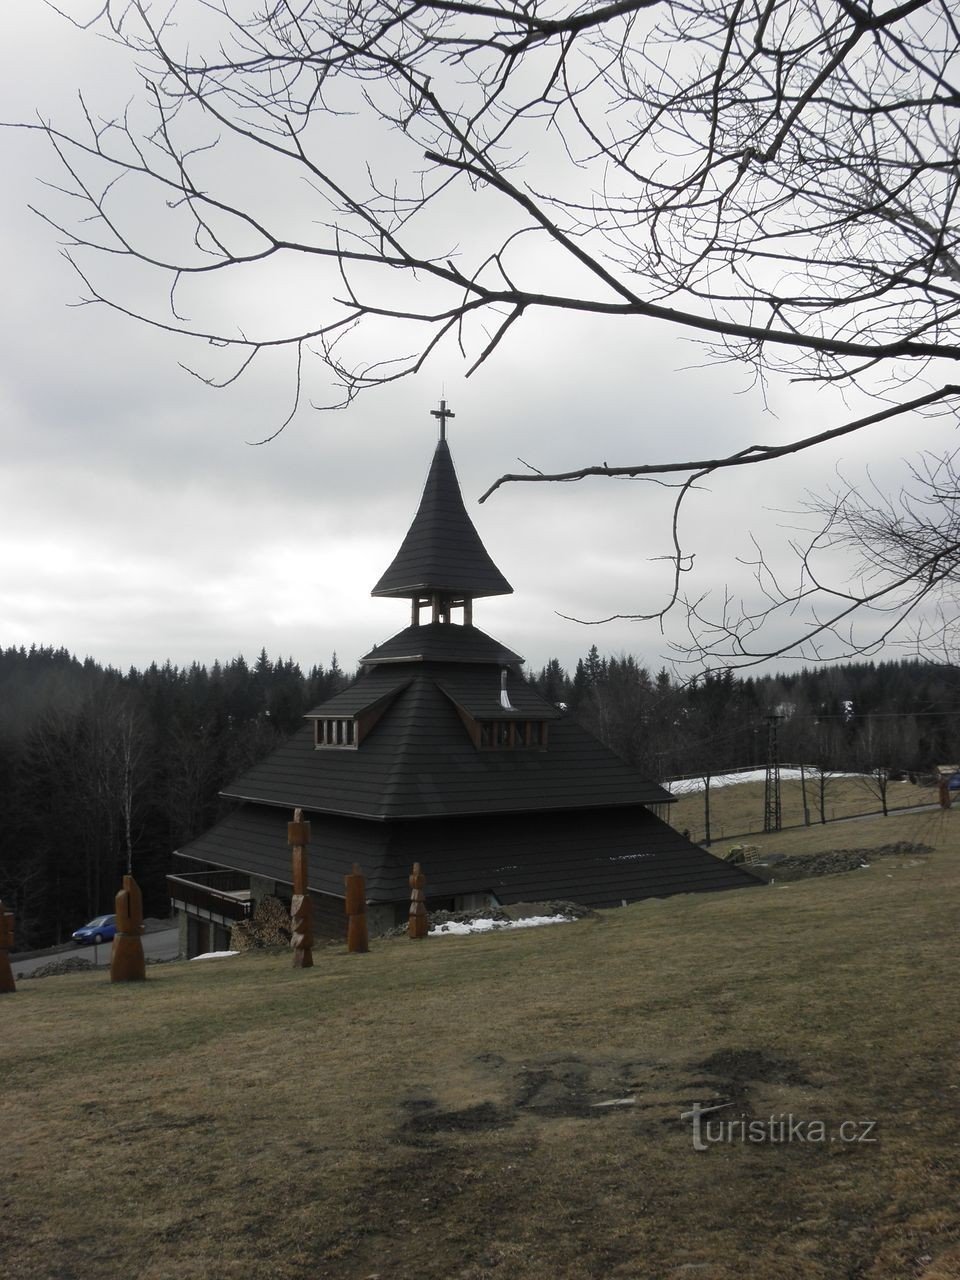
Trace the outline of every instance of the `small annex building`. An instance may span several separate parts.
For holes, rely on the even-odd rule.
[[[409,904],[408,876],[418,860],[427,876],[427,906],[461,910],[494,904],[565,899],[598,908],[677,893],[744,888],[758,881],[686,840],[654,812],[672,799],[663,788],[643,777],[524,681],[521,657],[474,625],[474,601],[513,590],[489,556],[465,508],[445,435],[446,405],[440,402],[440,436],[413,523],[371,595],[408,602],[410,624],[361,659],[361,673],[350,687],[308,713],[302,730],[220,792],[237,806],[225,819],[176,853],[168,888],[180,917],[182,946],[188,956],[227,945],[229,928],[266,895],[290,900],[293,882],[286,826],[297,807],[312,824],[309,865],[315,934],[336,938],[345,932],[344,877],[357,862],[365,874],[370,928],[375,932],[405,921]]]

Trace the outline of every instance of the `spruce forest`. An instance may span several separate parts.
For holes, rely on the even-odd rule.
[[[298,728],[302,715],[350,682],[335,658],[306,672],[292,659],[271,659],[264,650],[251,666],[241,656],[213,667],[160,665],[124,673],[57,648],[0,648],[0,896],[17,914],[20,946],[40,946],[64,940],[83,921],[110,909],[122,872],[130,865],[143,889],[147,914],[168,914],[165,880],[172,854],[226,812],[217,791]],[[651,672],[631,655],[601,656],[594,645],[570,673],[554,658],[528,677],[531,683],[645,775],[661,780],[765,764],[769,717],[777,716],[780,761],[895,777],[923,773],[960,758],[960,669],[918,661],[868,662],[803,670],[794,674],[738,678],[729,670],[705,673],[691,681]]]

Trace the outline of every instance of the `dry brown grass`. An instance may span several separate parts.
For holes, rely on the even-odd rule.
[[[957,895],[960,888],[960,813],[891,817],[881,831],[937,847],[929,858],[879,859],[869,870],[768,888],[649,902],[572,925],[489,936],[378,943],[367,957],[322,950],[312,971],[292,971],[288,956],[257,955],[152,968],[145,986],[111,987],[100,974],[27,981],[0,1002],[0,1131],[5,1137],[0,1177],[0,1255],[4,1280],[84,1280],[93,1275],[151,1280],[479,1278],[494,1273],[517,1280],[623,1277],[777,1280],[943,1280],[960,1275],[960,1154],[957,1147]],[[680,1111],[714,1099],[732,1102],[723,1117],[791,1114],[835,1127],[845,1120],[875,1120],[877,1143],[724,1143],[697,1153]],[[591,1103],[627,1094],[637,1105],[595,1110]],[[864,823],[855,843],[870,843],[876,823]]]
[[[710,787],[711,836],[714,842],[732,839],[764,830],[764,782],[754,781],[723,787]],[[838,777],[826,778],[824,811],[827,822],[881,811],[881,802],[873,784],[865,777]],[[664,816],[677,831],[687,829],[695,842],[705,839],[705,808],[703,791],[679,798],[666,809]],[[903,781],[888,783],[888,807],[892,810],[937,803],[936,789]],[[781,782],[782,825],[787,828],[804,826],[803,789],[799,780],[790,779]],[[819,783],[814,775],[806,781],[807,808],[811,824],[820,824]]]

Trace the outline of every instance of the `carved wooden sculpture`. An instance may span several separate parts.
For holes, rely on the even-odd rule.
[[[132,875],[124,875],[123,888],[117,893],[115,903],[117,931],[115,935],[111,954],[110,975],[111,982],[141,981],[145,979],[145,961],[141,936],[144,931],[142,897],[140,889]]]
[[[3,904],[0,899],[0,993],[13,993],[17,990],[9,959],[9,951],[12,947],[14,942],[14,916]]]
[[[425,903],[425,888],[426,878],[421,870],[421,866],[418,861],[413,867],[413,871],[409,879],[411,897],[408,924],[408,936],[415,939],[424,938],[428,935],[429,923]]]
[[[303,820],[303,810],[297,807],[294,812],[294,820],[288,824],[288,842],[292,849],[292,865],[293,893],[291,905],[293,968],[305,968],[313,966],[312,902],[309,895],[307,846],[310,839],[310,823]]]
[[[365,879],[358,865],[354,863],[352,873],[345,876],[345,905],[348,919],[347,947],[349,952],[365,952],[369,951],[365,893]]]

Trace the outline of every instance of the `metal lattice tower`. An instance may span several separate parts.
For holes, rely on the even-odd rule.
[[[764,832],[780,831],[782,826],[782,817],[778,725],[783,716],[772,713],[766,716],[767,728],[767,754],[764,801]]]

